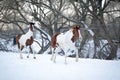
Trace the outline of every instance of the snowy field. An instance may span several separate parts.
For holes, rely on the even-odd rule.
[[[18,53],[4,52],[0,52],[0,80],[120,80],[120,60],[115,60],[111,61],[94,59],[79,59],[79,62],[75,62],[75,59],[73,58],[67,58],[67,60],[68,64],[64,64],[64,56],[57,56],[56,61],[56,63],[54,63],[51,61],[50,60],[51,55],[44,54],[40,55],[36,55],[37,59],[33,59],[33,55],[30,55],[30,58],[26,58],[27,54],[24,54],[23,57],[25,58],[21,59],[20,60],[19,55]]]

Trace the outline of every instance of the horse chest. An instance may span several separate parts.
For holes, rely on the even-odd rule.
[[[61,33],[61,34],[57,36],[57,42],[60,46],[64,46],[73,45],[74,44],[71,40],[71,39],[73,35],[74,34],[69,33],[71,34],[67,34]]]
[[[31,39],[32,36],[30,36],[22,35],[20,39],[19,38],[19,42],[22,44],[20,45],[27,46],[28,43],[30,46],[31,41],[30,43]]]

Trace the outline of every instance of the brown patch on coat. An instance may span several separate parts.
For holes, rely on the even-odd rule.
[[[19,39],[20,39],[22,35],[20,33],[18,36],[17,34],[16,41],[18,45],[18,47],[21,51],[22,49],[23,51],[24,45],[19,46],[21,45],[20,44]],[[30,46],[33,42],[33,37],[31,35],[30,39],[27,39],[25,44],[27,45],[25,46]]]
[[[56,34],[52,36],[51,45],[51,47],[55,48],[53,47],[55,47],[57,43],[56,44],[57,40],[57,37],[60,33],[61,32],[57,33]]]
[[[78,30],[80,29],[80,26],[75,26],[71,29],[73,29],[72,33],[73,31],[73,37],[71,38],[72,42],[74,42],[79,38],[79,34]]]
[[[33,42],[33,37],[31,35],[30,39],[27,39],[26,42],[26,46],[28,46],[32,44]]]
[[[22,35],[20,34],[19,33],[16,37],[16,41],[18,45],[19,50],[20,49],[20,45],[19,40],[20,39]]]
[[[21,45],[20,44],[19,40],[23,34],[18,34],[16,37],[16,41],[18,45],[18,47],[21,51],[22,49],[23,51],[24,45],[19,46]],[[33,37],[31,35],[30,39],[27,39],[25,43],[27,45],[25,46],[30,46],[33,42]],[[30,29],[33,33],[33,27],[34,23],[30,23]]]

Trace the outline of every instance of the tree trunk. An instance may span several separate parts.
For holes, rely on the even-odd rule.
[[[104,32],[103,32],[107,41],[108,41],[108,43],[110,46],[110,53],[108,57],[105,59],[110,60],[112,60],[116,58],[117,49],[117,45],[113,42],[108,30],[107,31],[106,27],[103,17],[99,17],[99,18],[101,25],[104,25],[102,26],[101,26]]]
[[[116,54],[117,52],[118,46],[113,43],[110,44],[111,49],[110,53],[111,51],[110,55],[105,59],[109,60],[112,60],[116,58]]]

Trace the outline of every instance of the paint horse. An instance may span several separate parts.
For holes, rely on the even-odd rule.
[[[22,60],[23,57],[21,51],[22,51],[24,47],[31,46],[32,45],[34,40],[33,37],[34,23],[31,22],[29,25],[29,29],[27,33],[23,34],[20,34],[16,36],[16,41],[18,45],[18,47],[20,51],[20,57]],[[34,58],[35,59],[36,58],[34,53],[33,52]],[[27,57],[29,58],[29,54]]]
[[[69,52],[68,47],[69,49],[72,48],[73,49],[76,55],[76,62],[78,62],[79,55],[78,54],[78,49],[75,45],[76,43],[74,42],[79,41],[80,44],[82,40],[82,37],[80,31],[80,26],[74,26],[66,32],[64,33],[57,33],[54,35],[53,35],[51,43],[51,48],[50,46],[52,54],[51,61],[52,59],[55,63],[56,61],[55,62],[56,57],[56,53],[54,53],[56,47],[58,47],[58,46],[64,51],[65,55],[65,65],[67,62],[66,63],[67,54],[68,50]]]

